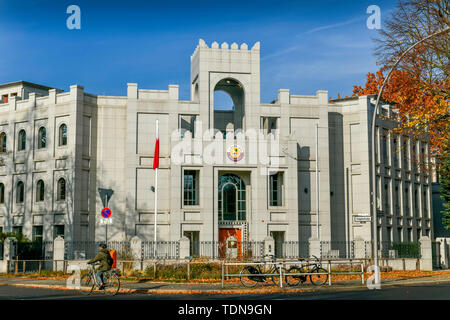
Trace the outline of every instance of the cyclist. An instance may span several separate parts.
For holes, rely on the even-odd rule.
[[[106,244],[101,243],[99,246],[99,250],[98,254],[94,258],[89,261],[88,260],[88,264],[92,264],[96,262],[100,262],[100,265],[96,272],[96,278],[99,285],[99,289],[103,289],[104,288],[103,279],[103,273],[112,269],[108,261],[109,251],[105,248],[107,248]]]

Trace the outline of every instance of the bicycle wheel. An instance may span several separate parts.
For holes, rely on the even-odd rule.
[[[280,286],[280,269],[278,268],[274,268],[269,272],[275,274],[270,278],[272,279],[272,283],[277,286]],[[287,270],[284,268],[282,268],[282,273],[287,273]],[[285,280],[284,280],[285,282],[287,281]]]
[[[244,267],[240,273],[240,281],[244,287],[253,287],[257,285],[258,281],[258,276],[254,274],[257,273],[257,269],[253,267],[250,266]]]
[[[292,266],[287,272],[287,273],[291,273],[294,275],[287,275],[285,278],[285,282],[290,286],[296,286],[306,281],[306,275],[300,275],[300,273],[307,273],[305,272],[307,271],[300,267]],[[299,273],[299,275],[296,275],[296,273]]]
[[[84,295],[89,295],[93,290],[95,283],[91,276],[91,274],[85,274],[81,277],[80,281],[80,285],[79,292]]]
[[[103,290],[106,295],[116,295],[118,292],[120,288],[120,281],[118,276],[114,273],[110,273],[104,276],[104,286]]]
[[[327,282],[328,278],[328,271],[322,268],[315,268],[309,273],[311,273],[310,278],[311,283],[315,285],[323,285]]]

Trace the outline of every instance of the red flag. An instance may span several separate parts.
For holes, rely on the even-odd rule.
[[[157,137],[155,146],[154,159],[153,168],[154,170],[158,168],[159,168],[159,138]]]

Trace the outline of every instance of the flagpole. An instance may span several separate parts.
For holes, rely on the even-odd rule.
[[[158,205],[157,207],[158,189],[158,170],[159,164],[158,162],[158,166],[156,166],[155,171],[155,204],[154,223],[154,257],[156,260],[156,256],[157,236],[157,211]],[[159,137],[159,122],[160,121],[156,120],[156,141],[158,141]],[[159,157],[159,149],[158,151],[158,155],[153,155]],[[159,158],[158,161],[159,162]]]

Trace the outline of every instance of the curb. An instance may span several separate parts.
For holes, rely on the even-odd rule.
[[[170,295],[185,294],[194,294],[198,295],[205,294],[253,294],[276,293],[292,293],[331,292],[355,290],[368,289],[367,286],[361,285],[352,285],[354,286],[342,287],[333,287],[325,286],[314,289],[256,289],[252,290],[246,289],[205,289],[207,290],[192,289],[188,290],[184,289],[119,289],[119,293],[161,294],[160,295],[166,294]],[[38,284],[10,283],[1,282],[0,286],[9,286],[31,288],[37,288],[57,290],[78,291],[78,289],[57,285]],[[442,279],[435,281],[418,281],[398,283],[382,283],[382,287],[395,287],[427,284],[428,285],[450,283],[450,279]]]
[[[297,293],[314,292],[314,290],[302,289],[289,289],[291,290],[284,289],[276,290],[278,289],[264,290],[266,289],[246,290],[233,289],[223,290],[212,289],[206,290],[189,290],[165,289],[150,289],[146,290],[138,289],[119,289],[119,293],[136,293],[159,294],[249,294],[253,293],[257,294],[264,293]],[[51,289],[58,290],[79,291],[75,288],[70,288],[62,286],[57,285],[23,284],[17,284],[0,283],[0,286],[10,286],[19,287],[34,288]]]

